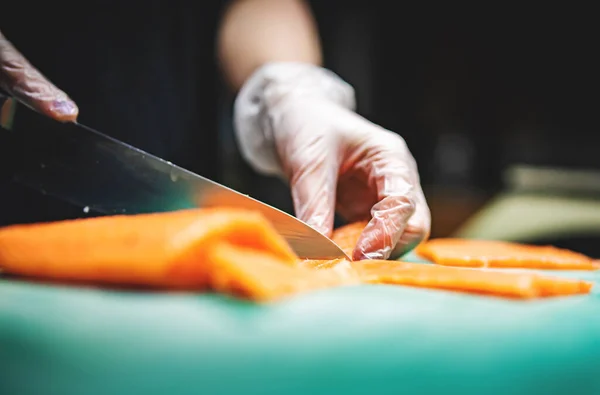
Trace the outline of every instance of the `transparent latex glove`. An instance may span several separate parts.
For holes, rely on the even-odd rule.
[[[234,112],[235,128],[242,155],[259,172],[266,175],[279,175],[289,180],[296,216],[326,235],[331,236],[335,210],[349,221],[369,220],[353,252],[353,259],[382,259],[395,258],[411,249],[430,235],[430,213],[421,187],[416,163],[404,141],[400,136],[368,121],[354,112],[355,102],[353,89],[332,72],[312,65],[295,63],[272,63],[259,68],[245,84],[237,97]]]
[[[63,92],[46,79],[0,32],[0,88],[35,110],[59,121],[67,122],[77,120],[78,109],[75,103]]]

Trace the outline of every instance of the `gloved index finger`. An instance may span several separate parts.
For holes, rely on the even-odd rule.
[[[362,233],[353,254],[353,259],[383,259],[396,258],[404,253],[422,238],[424,223],[413,215],[424,210],[419,207],[423,204],[422,193],[416,168],[414,161],[403,140],[396,135],[386,131],[382,133],[374,132],[375,138],[367,156],[371,159],[366,161],[368,169],[369,185],[376,189],[378,201],[371,209],[371,219]]]
[[[399,244],[400,239],[405,229],[410,218],[413,214],[415,210],[414,204],[405,197],[388,196],[373,206],[371,219],[361,234],[353,253],[353,260],[372,259],[376,259],[381,260],[390,258],[395,259],[404,252],[406,246]]]

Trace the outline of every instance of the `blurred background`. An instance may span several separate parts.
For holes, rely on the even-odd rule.
[[[589,13],[550,8],[473,9],[412,7],[385,0],[311,0],[321,35],[326,65],[355,87],[360,115],[403,136],[418,163],[422,183],[432,214],[432,237],[457,236],[551,244],[574,249],[600,258],[600,157],[597,150],[600,141],[595,105],[597,98],[596,23],[585,18]],[[165,128],[178,128],[159,116],[141,117],[148,95],[135,99],[116,71],[118,66],[130,71],[146,58],[130,55],[127,45],[144,44],[144,55],[161,65],[162,50],[178,52],[174,46],[152,35],[164,29],[190,48],[211,48],[218,20],[210,15],[195,16],[192,2],[189,14],[175,20],[186,22],[174,29],[160,12],[167,4],[157,2],[146,8],[133,7],[116,20],[123,22],[144,15],[149,20],[130,32],[126,23],[120,29],[132,34],[131,40],[114,49],[109,39],[121,42],[118,32],[102,43],[86,39],[72,40],[68,29],[78,29],[87,34],[96,30],[92,17],[74,21],[65,13],[59,22],[49,18],[39,29],[55,29],[57,37],[69,37],[61,46],[39,46],[39,39],[9,15],[25,15],[26,3],[13,2],[14,10],[0,14],[2,31],[15,39],[17,47],[38,56],[29,57],[32,62],[53,77],[64,70],[54,60],[62,54],[83,51],[84,74],[78,74],[76,65],[67,78],[55,80],[61,87],[92,102],[97,91],[134,105],[134,116],[114,131],[134,129],[138,139],[126,141],[133,145],[146,144],[144,125],[157,123]],[[293,207],[287,186],[280,180],[257,175],[240,157],[231,122],[234,97],[222,86],[217,108],[211,94],[202,95],[205,112],[219,114],[220,166],[213,166],[213,152],[197,151],[178,164],[186,167],[199,161],[212,170],[204,175],[293,214]],[[106,109],[99,105],[88,110],[91,125],[101,130],[114,130],[110,117],[101,116]],[[183,97],[174,90],[160,98],[166,109],[185,99],[185,94],[193,94],[195,85],[182,77]],[[154,89],[150,82],[163,69],[151,66],[144,75],[132,82],[137,93]],[[39,208],[32,220],[51,212],[33,198],[17,202],[31,212],[31,207]],[[95,73],[108,82],[90,89],[87,73]],[[162,138],[140,147],[154,153],[162,151]],[[113,56],[119,60],[107,68],[95,58]],[[211,75],[217,65],[208,62],[198,74]],[[212,118],[201,125],[210,132],[215,128]],[[186,137],[186,144],[196,144],[200,134]],[[6,194],[2,193],[4,206],[10,207]],[[15,210],[4,210],[1,214],[10,217]]]
[[[593,109],[594,53],[595,28],[580,18],[569,20],[567,15],[545,15],[539,10],[531,14],[498,12],[476,18],[456,12],[404,10],[396,2],[377,1],[331,1],[311,2],[318,21],[324,47],[326,65],[356,87],[359,114],[404,136],[418,163],[425,193],[432,212],[432,237],[461,236],[525,241],[538,244],[552,243],[600,257],[600,183],[597,122]],[[223,93],[222,101],[221,144],[222,182],[291,213],[293,209],[288,190],[281,181],[256,175],[242,160],[235,144],[231,123],[232,98]]]

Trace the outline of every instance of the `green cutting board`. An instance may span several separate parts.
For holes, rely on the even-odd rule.
[[[600,289],[591,295],[524,302],[488,297],[396,286],[359,286],[319,291],[271,305],[258,305],[217,295],[160,293],[105,290],[97,288],[53,285],[4,279],[0,281],[0,394],[14,395],[177,394],[473,394],[600,394]],[[588,279],[599,283],[599,273],[563,272],[558,275]]]

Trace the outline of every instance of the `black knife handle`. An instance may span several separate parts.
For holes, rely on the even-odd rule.
[[[13,119],[17,104],[16,100],[0,91],[0,127],[9,130],[11,129]]]

